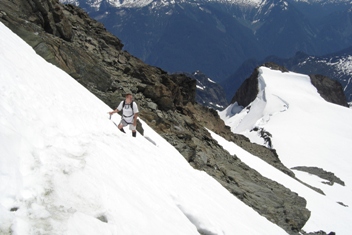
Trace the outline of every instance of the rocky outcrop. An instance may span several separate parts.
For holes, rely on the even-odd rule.
[[[240,106],[247,107],[250,103],[254,101],[259,91],[258,88],[258,77],[259,73],[258,69],[255,69],[249,78],[246,79],[239,88],[236,92],[234,96],[231,101],[231,104],[237,102]]]
[[[289,72],[289,70],[284,67],[272,62],[264,62],[262,66],[269,68],[273,70],[277,70],[283,72],[283,73],[285,72]]]
[[[327,101],[336,104],[347,107],[349,107],[349,106],[346,99],[342,85],[337,81],[322,75],[310,75],[311,83],[316,87],[318,92],[321,96],[323,98]]]
[[[327,182],[322,182],[330,185],[334,185],[332,184],[337,183],[343,186],[345,186],[345,183],[339,177],[335,176],[335,174],[331,172],[329,172],[317,167],[298,166],[297,167],[293,167],[292,169],[301,171],[306,172],[310,174],[315,175],[323,179],[327,180]]]
[[[283,228],[290,234],[297,234],[311,215],[306,208],[306,201],[295,193],[271,180],[264,177],[227,152],[212,138],[204,126],[210,129],[241,146],[248,151],[259,157],[271,159],[280,169],[290,175],[294,174],[282,165],[274,151],[261,146],[251,144],[246,137],[233,134],[224,124],[215,111],[201,106],[195,103],[196,81],[182,74],[176,74],[170,75],[161,69],[147,65],[127,52],[122,50],[123,45],[118,39],[105,30],[104,26],[91,18],[82,10],[72,5],[63,5],[55,0],[3,0],[0,6],[0,20],[33,47],[36,52],[48,61],[64,70],[112,108],[115,108],[127,92],[132,92],[140,108],[140,117],[177,149],[194,168],[205,171],[216,179],[234,195],[253,208],[259,213]]]

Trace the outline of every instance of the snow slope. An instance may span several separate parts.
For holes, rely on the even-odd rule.
[[[282,229],[267,220],[232,195],[206,173],[194,170],[176,150],[142,121],[145,133],[156,145],[139,135],[135,138],[120,132],[108,118],[108,107],[68,75],[56,67],[46,62],[40,57],[23,41],[0,22],[0,103],[0,234],[67,234],[71,235],[92,234],[153,234],[220,234],[287,234]],[[113,121],[118,122],[118,116],[114,115]]]
[[[321,98],[316,89],[310,82],[310,78],[306,75],[289,72],[284,73],[264,67],[259,67],[259,92],[256,99],[247,108],[239,107],[236,103],[219,113],[221,117],[233,132],[246,135],[253,142],[264,144],[264,141],[253,128],[263,129],[272,135],[271,141],[273,147],[277,152],[282,163],[289,168],[299,166],[318,167],[328,172],[332,172],[344,182],[345,186],[336,183],[332,185],[327,184],[326,180],[310,174],[295,170],[293,171],[299,179],[323,191],[326,197],[300,186],[291,184],[282,177],[275,174],[267,177],[275,180],[301,195],[308,201],[308,209],[312,211],[312,216],[303,229],[310,231],[316,231],[322,229],[327,232],[334,231],[338,234],[349,234],[352,229],[352,173],[351,169],[352,163],[351,155],[352,137],[352,110],[347,108],[330,103]],[[254,163],[247,162],[248,152],[242,157],[238,157],[253,168],[257,168]],[[237,146],[229,146],[225,148],[232,153],[239,151]],[[265,168],[259,167],[258,171],[266,177]],[[229,144],[221,140],[224,146]],[[347,206],[340,205],[339,202]]]

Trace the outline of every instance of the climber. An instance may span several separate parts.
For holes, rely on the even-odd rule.
[[[122,132],[126,133],[123,128],[129,125],[129,128],[132,132],[132,136],[136,138],[136,129],[138,113],[139,112],[137,104],[133,100],[133,95],[129,93],[125,95],[125,100],[121,101],[117,108],[113,111],[109,112],[110,116],[122,110],[122,113],[121,120],[118,126],[118,129]]]

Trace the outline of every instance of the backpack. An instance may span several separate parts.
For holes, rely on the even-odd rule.
[[[134,113],[133,106],[133,102],[134,102],[133,100],[130,104],[132,111],[133,115]],[[123,105],[122,110],[125,106],[125,100],[123,101]]]

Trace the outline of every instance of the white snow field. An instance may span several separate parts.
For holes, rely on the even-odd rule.
[[[98,235],[113,234],[175,235],[198,234],[218,235],[227,234],[286,234],[286,232],[263,217],[232,195],[215,180],[203,172],[194,170],[176,150],[142,121],[145,134],[155,145],[140,135],[133,139],[130,132],[122,134],[109,119],[107,113],[111,109],[63,71],[48,63],[35,53],[33,49],[0,22],[0,222],[0,234],[14,234],[18,235],[39,234]],[[118,122],[119,116],[113,115],[114,122]]]
[[[284,73],[264,67],[259,67],[259,92],[256,99],[247,107],[239,107],[236,103],[231,105],[219,114],[233,132],[245,135],[253,142],[265,145],[264,140],[254,131],[250,131],[255,127],[262,128],[270,133],[273,147],[277,152],[282,163],[289,168],[298,166],[317,167],[334,174],[344,182],[345,186],[336,183],[331,186],[326,184],[327,180],[298,170],[294,170],[297,178],[323,191],[325,196],[319,194],[288,178],[282,174],[278,175],[266,164],[253,159],[254,156],[247,153],[239,154],[244,151],[233,144],[216,137],[229,152],[236,155],[251,167],[256,169],[264,175],[284,185],[305,198],[308,203],[307,208],[313,213],[303,229],[307,231],[314,231],[323,230],[327,232],[333,231],[337,234],[351,234],[352,228],[352,160],[351,150],[352,142],[352,109],[333,104],[326,101],[320,96],[315,87],[311,84],[309,76],[292,72]]]

